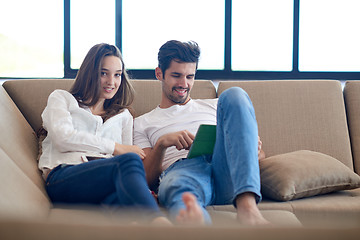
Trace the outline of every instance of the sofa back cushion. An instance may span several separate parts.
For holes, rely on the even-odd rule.
[[[255,110],[259,128],[259,134],[263,143],[263,149],[268,157],[298,150],[311,150],[329,155],[339,160],[351,169],[353,169],[353,165],[348,131],[342,89],[340,82],[333,80],[270,80],[265,81],[228,81],[220,82],[218,86],[218,94],[220,94],[226,89],[233,86],[242,87],[249,95],[252,100]]]
[[[360,175],[360,81],[346,81],[344,88],[344,95],[347,115],[349,131],[350,135],[352,150],[354,161],[354,167],[356,172]]]
[[[14,80],[6,81],[3,85],[4,87],[25,117],[35,131],[37,131],[42,125],[41,114],[46,105],[49,94],[56,89],[60,89],[69,90],[74,80],[72,79],[31,79],[29,80]],[[160,103],[161,95],[161,83],[157,80],[131,80],[136,92],[135,99],[133,106],[135,112],[135,116],[141,115],[153,109]],[[216,89],[210,80],[196,80],[191,95],[194,98],[216,98]]]
[[[56,89],[60,89],[69,90],[73,82],[73,79],[31,79],[29,80],[12,80],[4,82],[3,86],[6,90],[35,132],[40,129],[42,125],[41,114],[47,103],[47,100],[50,93]]]
[[[152,110],[158,105],[160,104],[161,96],[162,92],[161,86],[161,82],[157,80],[132,80],[132,83],[135,89],[136,93],[136,97],[133,106],[135,110],[135,115],[139,116]],[[193,88],[191,92],[191,97],[195,99],[203,99],[216,98],[216,89],[211,80],[196,80],[194,84]]]
[[[41,191],[45,192],[42,179],[39,173],[36,160],[38,149],[38,144],[36,135],[21,113],[2,86],[0,86],[0,134],[1,132],[0,141],[0,147],[11,160],[12,158],[14,162],[34,184],[38,186]],[[4,161],[1,158],[0,161]],[[1,174],[3,174],[3,168]]]

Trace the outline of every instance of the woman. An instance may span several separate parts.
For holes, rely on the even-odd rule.
[[[162,223],[169,223],[167,219],[162,215],[155,200],[148,190],[142,160],[145,156],[144,152],[138,147],[132,145],[133,118],[128,109],[134,98],[134,93],[125,70],[123,60],[120,52],[116,46],[105,44],[97,44],[90,49],[79,70],[70,92],[62,90],[56,90],[50,94],[47,105],[42,114],[43,125],[48,134],[42,144],[42,153],[39,160],[39,167],[46,182],[46,189],[51,200],[56,203],[106,204],[122,207],[131,207],[140,210],[146,210],[153,222]]]

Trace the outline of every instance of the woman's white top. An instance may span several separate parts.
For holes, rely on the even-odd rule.
[[[39,169],[43,171],[45,169],[52,169],[61,164],[79,164],[87,160],[83,156],[104,157],[111,157],[115,147],[115,142],[127,145],[132,145],[133,117],[127,109],[104,122],[101,116],[94,115],[88,107],[80,107],[78,102],[72,94],[63,90],[56,90],[49,95],[47,105],[42,114],[43,126],[48,133],[42,144],[42,154],[39,160]]]

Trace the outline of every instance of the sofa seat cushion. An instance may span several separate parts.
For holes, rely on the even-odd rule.
[[[298,227],[303,225],[301,223],[294,214],[288,211],[280,210],[261,210],[261,213],[265,219],[269,221],[273,226],[282,227]],[[224,226],[228,227],[232,226],[237,227],[235,226],[240,226],[238,221],[236,219],[237,215],[235,211],[230,211],[232,212],[227,211],[215,210],[213,208],[209,208],[208,210],[212,220],[214,226]]]
[[[51,209],[48,219],[48,221],[54,223],[58,223],[65,222],[75,224],[85,224],[108,225],[112,225],[129,224],[132,222],[136,222],[140,223],[144,220],[134,213],[118,210],[118,211],[107,209],[103,207],[97,206],[75,205],[65,205],[61,206],[56,206]]]
[[[339,161],[332,157],[321,153],[306,150],[302,150],[289,153],[272,156],[260,162],[261,182],[262,194],[269,198],[280,201],[285,201],[317,195],[342,190],[358,188],[360,185],[360,176],[355,173]]]
[[[13,219],[21,218],[24,219],[47,219],[50,210],[51,204],[48,198],[15,163],[13,161],[1,148],[0,150],[0,167],[1,171],[0,178],[0,190],[1,194],[0,201],[0,218]]]
[[[266,198],[261,201],[258,206],[262,213],[274,210],[284,212],[284,211],[293,213],[303,226],[307,226],[346,227],[360,226],[360,188],[357,189],[340,191],[316,196],[288,201],[284,202],[274,201]],[[214,206],[210,206],[207,208],[209,211],[230,212],[234,214],[236,210],[233,205],[218,205]]]
[[[357,189],[341,191],[318,196],[289,201],[293,208],[293,212],[302,223],[306,226],[322,225],[329,227],[353,227],[360,226],[360,188]]]

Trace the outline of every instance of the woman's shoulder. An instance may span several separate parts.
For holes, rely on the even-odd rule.
[[[118,113],[121,114],[122,114],[127,117],[131,117],[132,119],[132,116],[128,108],[124,108],[122,112]]]
[[[61,102],[69,104],[78,104],[77,101],[73,95],[69,92],[65,90],[59,89],[57,89],[50,93],[50,94],[48,98],[48,104],[53,102],[55,103],[59,103]]]
[[[54,91],[50,93],[49,97],[59,97],[61,96],[67,98],[74,98],[72,94],[69,92],[65,90],[61,89],[55,89]]]
[[[124,109],[109,119],[131,119],[132,121],[133,117],[132,114],[130,112],[127,108],[124,108]]]

